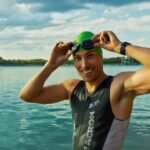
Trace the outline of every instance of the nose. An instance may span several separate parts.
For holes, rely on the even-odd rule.
[[[83,58],[81,63],[82,69],[83,69],[87,68],[88,64],[87,60]]]

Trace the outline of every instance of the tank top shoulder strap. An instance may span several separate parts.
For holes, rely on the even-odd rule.
[[[96,91],[101,89],[104,88],[102,89],[106,88],[109,89],[112,81],[113,80],[113,76],[107,76],[97,88]]]
[[[106,87],[110,87],[111,83],[113,80],[113,75],[112,77],[111,75],[107,77],[104,84],[105,84]]]
[[[85,87],[85,82],[82,80],[80,80],[78,84],[77,84],[73,90],[71,95],[77,93],[82,89]]]

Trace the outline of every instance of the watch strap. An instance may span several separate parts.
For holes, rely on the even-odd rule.
[[[131,45],[131,43],[125,42],[124,41],[121,45],[120,52],[120,54],[125,55],[126,55],[126,47],[127,45]]]

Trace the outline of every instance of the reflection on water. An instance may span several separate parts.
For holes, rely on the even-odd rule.
[[[28,80],[40,67],[0,67],[0,131],[0,150],[58,150],[70,150],[72,147],[72,130],[73,130],[71,114],[70,106],[68,101],[64,101],[56,104],[48,105],[35,104],[31,104],[21,101],[18,97],[19,91]],[[138,96],[135,101],[131,119],[128,133],[125,141],[123,150],[150,150],[150,144],[149,140],[150,138],[150,95]],[[49,78],[46,84],[51,84],[62,81],[67,78],[74,78],[78,77],[78,76],[74,68],[70,67],[61,67]],[[139,66],[112,66],[105,66],[105,71],[109,74],[116,74],[117,71],[136,70]]]

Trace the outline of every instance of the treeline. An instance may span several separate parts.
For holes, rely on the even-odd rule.
[[[41,59],[26,59],[28,60],[20,59],[11,60],[7,59],[9,60],[3,59],[1,56],[0,59],[0,65],[3,66],[30,66],[34,65],[34,66],[38,65],[37,66],[41,65],[41,66],[45,64],[47,60]],[[121,57],[117,57],[115,58],[104,58],[103,61],[104,64],[109,64],[124,65],[136,65],[140,63],[135,60],[130,58]],[[73,61],[72,60],[68,60],[64,65],[72,65],[73,63]]]
[[[123,65],[136,65],[141,64],[139,62],[134,59],[133,59],[130,57],[114,57],[116,58],[112,57],[114,58],[104,58],[103,61],[104,64],[110,64]]]
[[[41,59],[30,59],[26,60],[20,59],[13,60],[15,59],[11,60],[6,60],[1,57],[0,58],[0,65],[7,66],[18,66],[33,65],[44,65],[46,61],[47,60]]]

